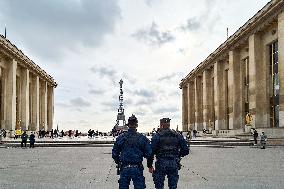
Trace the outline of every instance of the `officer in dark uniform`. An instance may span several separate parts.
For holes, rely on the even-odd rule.
[[[151,150],[150,141],[143,135],[137,132],[136,129],[138,125],[138,121],[134,114],[128,120],[128,126],[129,128],[127,132],[122,134],[117,137],[116,141],[112,150],[112,158],[114,159],[115,163],[119,165],[120,169],[119,189],[129,189],[130,181],[132,180],[135,189],[146,189],[145,181],[145,177],[143,175],[143,164],[142,166],[143,157],[150,158],[152,152]]]
[[[169,189],[176,189],[179,177],[178,172],[180,168],[180,159],[185,156],[189,154],[189,148],[185,139],[179,133],[175,131],[170,129],[170,118],[164,118],[160,120],[160,131],[152,137],[151,145],[152,149],[152,155],[150,159],[148,159],[147,164],[150,173],[152,173],[155,186],[156,189],[164,189],[164,183],[166,174],[168,178],[168,183]],[[157,160],[155,164],[155,170],[153,166],[154,154]]]

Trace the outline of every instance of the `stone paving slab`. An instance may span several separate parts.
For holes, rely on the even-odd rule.
[[[75,189],[80,188],[85,189],[111,189],[118,188],[117,177],[114,163],[111,158],[111,147],[99,147],[97,148],[36,148],[32,149],[10,148],[0,148],[0,189]],[[216,188],[225,189],[251,189],[249,188],[258,189],[267,188],[280,189],[284,188],[284,147],[271,147],[264,150],[254,147],[210,148],[191,147],[191,154],[182,160],[183,167],[180,173],[180,179],[178,188],[183,188],[212,189]],[[154,188],[150,174],[145,169],[146,182],[147,188]]]

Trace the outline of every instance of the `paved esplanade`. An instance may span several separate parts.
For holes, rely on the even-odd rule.
[[[98,147],[86,148],[38,148],[32,149],[10,148],[0,148],[0,189],[7,189],[75,189],[79,188],[96,189],[111,189],[118,188],[116,172],[115,166],[111,158],[111,148],[107,147],[102,148]],[[248,189],[251,188],[255,189],[266,188],[280,189],[284,188],[284,147],[269,148],[265,150],[252,147],[218,148],[192,147],[190,155],[182,160],[183,167],[181,174],[178,188],[209,189],[219,188],[226,189],[244,188]],[[145,171],[147,188],[154,188],[152,180],[149,173]],[[108,175],[110,167],[112,167],[110,175]]]

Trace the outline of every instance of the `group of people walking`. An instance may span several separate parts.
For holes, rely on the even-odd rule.
[[[181,158],[189,154],[189,147],[187,142],[180,133],[170,129],[170,118],[164,118],[160,120],[160,130],[152,138],[151,142],[142,134],[137,132],[136,128],[138,127],[138,121],[134,114],[128,120],[128,131],[118,136],[112,150],[112,157],[117,165],[120,174],[119,185],[119,189],[128,189],[131,179],[135,189],[142,189],[146,188],[145,182],[145,178],[143,175],[143,164],[142,166],[143,157],[147,159],[147,166],[149,171],[152,175],[155,186],[156,189],[163,189],[165,177],[167,176],[168,180],[169,189],[176,189],[179,177],[178,171],[181,167],[180,162]],[[154,156],[156,156],[155,166],[153,166],[154,160]]]

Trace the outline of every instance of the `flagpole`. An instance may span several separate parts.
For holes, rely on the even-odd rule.
[[[6,39],[7,33],[6,28],[6,24],[5,25],[5,29],[4,36]]]

